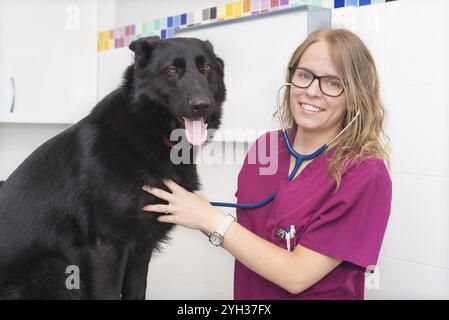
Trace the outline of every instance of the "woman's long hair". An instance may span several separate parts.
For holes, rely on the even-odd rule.
[[[358,36],[346,29],[340,29],[320,28],[309,35],[303,43],[296,49],[291,58],[288,66],[296,66],[307,48],[314,43],[320,41],[326,41],[334,67],[341,77],[343,82],[347,103],[347,110],[341,125],[342,129],[351,121],[360,109],[360,114],[347,130],[337,139],[333,143],[326,151],[334,150],[334,154],[330,159],[328,166],[328,175],[334,179],[336,183],[335,193],[341,184],[341,177],[348,165],[368,156],[383,159],[389,169],[390,168],[389,149],[389,138],[384,132],[384,122],[385,110],[381,102],[379,92],[379,80],[374,61],[368,49]],[[285,91],[282,106],[283,121],[296,133],[297,127],[290,108],[290,86]],[[286,75],[286,82],[291,82],[290,73],[287,68]]]

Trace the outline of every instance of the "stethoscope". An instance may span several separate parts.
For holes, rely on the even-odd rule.
[[[303,155],[295,151],[292,147],[282,120],[282,116],[280,102],[280,92],[284,87],[293,85],[290,83],[283,83],[279,88],[277,92],[277,112],[279,121],[282,129],[283,137],[284,142],[287,148],[291,155],[295,156],[295,163],[294,167],[288,178],[289,183],[296,174],[301,165],[304,161],[313,159],[317,157],[328,148],[329,145],[345,132],[348,128],[355,120],[361,111],[359,109],[356,114],[352,120],[331,140],[312,153],[307,155]],[[253,204],[240,204],[217,202],[210,202],[210,204],[214,206],[227,207],[231,207],[247,209],[253,209],[261,207],[273,200],[275,198],[276,192],[274,192],[265,199],[257,203]]]

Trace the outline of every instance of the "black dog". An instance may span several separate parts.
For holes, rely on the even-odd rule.
[[[225,98],[223,61],[215,55],[210,42],[185,38],[162,40],[156,37],[138,39],[130,44],[130,48],[135,54],[135,61],[125,72],[123,85],[103,99],[88,116],[67,130],[46,142],[30,155],[9,177],[0,188],[0,298],[7,299],[145,299],[148,265],[153,251],[164,241],[171,226],[155,221],[156,215],[142,212],[143,205],[162,201],[140,190],[144,184],[166,189],[161,179],[171,179],[190,191],[198,190],[199,185],[195,164],[173,164],[170,158],[171,147],[168,140],[173,129],[185,128],[185,137],[194,145],[204,143],[204,128],[217,128],[220,124],[221,106]],[[68,266],[77,266],[81,280],[80,290],[66,287]]]

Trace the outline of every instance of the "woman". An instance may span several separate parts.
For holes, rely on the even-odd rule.
[[[224,232],[222,246],[236,258],[234,299],[364,299],[365,271],[376,264],[389,217],[391,204],[391,182],[388,171],[389,157],[382,140],[384,112],[379,96],[379,82],[374,62],[367,48],[355,34],[345,29],[319,29],[311,34],[295,51],[290,61],[286,79],[293,84],[286,89],[283,104],[284,123],[289,123],[289,134],[295,150],[302,154],[310,154],[335,137],[350,123],[349,127],[317,158],[303,162],[293,180],[287,183],[286,178],[293,168],[295,160],[282,143],[269,145],[270,134],[276,134],[281,140],[281,131],[265,134],[252,147],[249,153],[254,152],[257,143],[266,138],[269,151],[277,153],[278,169],[274,175],[260,175],[260,162],[250,163],[247,157],[239,175],[237,197],[239,203],[256,203],[276,191],[276,199],[259,209],[237,209],[238,221],[232,222],[221,209],[211,206],[208,200],[198,194],[188,192],[171,181],[164,181],[171,192],[143,187],[149,193],[168,201],[168,205],[148,205],[144,211],[171,213],[157,217],[160,222],[177,224],[211,234],[219,228]],[[288,240],[287,231],[292,239]]]

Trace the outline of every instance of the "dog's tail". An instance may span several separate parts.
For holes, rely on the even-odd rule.
[[[23,272],[19,275],[15,275],[10,278],[0,285],[0,300],[77,300],[82,299],[80,290],[67,285],[67,279],[69,275],[66,274],[66,269],[69,264],[65,260],[57,258],[50,258],[48,259],[43,259],[31,267],[25,272]]]

